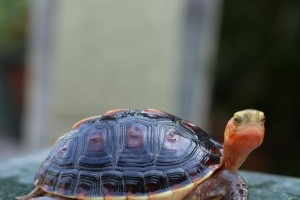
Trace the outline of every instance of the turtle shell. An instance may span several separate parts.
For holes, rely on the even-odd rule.
[[[110,111],[102,115],[85,119],[75,124],[70,132],[59,138],[46,159],[41,165],[36,175],[35,182],[36,186],[49,193],[71,198],[84,199],[180,199],[189,193],[204,180],[210,176],[221,165],[222,157],[222,146],[206,134],[203,130],[187,121],[181,119],[173,115],[157,110],[149,109],[143,111],[120,109]]]

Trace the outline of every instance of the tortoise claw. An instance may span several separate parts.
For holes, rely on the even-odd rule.
[[[237,184],[232,187],[232,191],[229,194],[227,198],[231,200],[231,199],[234,200],[247,200],[249,199],[248,194],[249,194],[248,189],[248,187],[244,180],[240,180],[241,183]],[[240,179],[241,177],[242,176],[237,177]]]

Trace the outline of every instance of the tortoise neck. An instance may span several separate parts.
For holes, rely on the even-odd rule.
[[[261,145],[264,135],[264,129],[260,129],[262,128],[256,126],[252,126],[246,127],[240,130],[230,126],[230,122],[226,129],[224,135],[224,159],[223,164],[224,168],[225,168],[232,171],[236,171],[244,162],[250,153],[256,148]]]
[[[237,145],[233,145],[227,142],[225,142],[224,145],[224,155],[223,168],[224,168],[231,171],[235,171],[239,169],[240,167],[244,162],[250,153],[252,151],[247,152],[243,151],[242,153]]]

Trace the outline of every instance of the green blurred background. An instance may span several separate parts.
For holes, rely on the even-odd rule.
[[[188,110],[192,105],[182,103],[179,89],[183,81],[196,78],[182,75],[185,68],[180,67],[184,37],[191,21],[204,10],[198,9],[191,9],[189,4],[201,6],[193,1],[115,1],[65,1],[61,2],[53,1],[50,11],[46,16],[51,16],[52,21],[44,26],[46,37],[40,40],[49,42],[49,63],[46,69],[33,69],[30,65],[30,54],[33,35],[32,28],[33,5],[30,1],[2,0],[0,4],[0,146],[1,154],[0,161],[20,154],[24,145],[35,146],[34,141],[38,137],[34,135],[26,138],[26,121],[28,116],[36,116],[35,112],[27,108],[33,105],[30,95],[34,94],[34,87],[28,87],[35,79],[35,70],[43,75],[39,83],[37,98],[45,100],[40,109],[49,115],[35,125],[44,129],[39,142],[46,146],[52,143],[57,136],[67,131],[75,121],[90,115],[96,115],[113,108],[128,107],[140,109],[154,107],[185,117],[183,110]],[[224,128],[228,119],[235,111],[246,108],[256,108],[264,111],[267,118],[266,125],[266,136],[264,144],[252,154],[242,168],[246,169],[300,177],[300,151],[298,147],[300,139],[298,128],[300,107],[300,1],[293,0],[265,2],[256,0],[249,1],[226,0],[218,2],[220,6],[217,32],[215,40],[217,47],[212,66],[209,66],[211,85],[211,92],[201,96],[210,96],[206,115],[208,123],[204,124],[202,119],[193,119],[194,123],[205,127],[213,136],[222,141]],[[184,95],[188,100],[190,95]]]

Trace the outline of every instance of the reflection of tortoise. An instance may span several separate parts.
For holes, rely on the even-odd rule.
[[[175,200],[200,198],[201,199],[221,198],[228,199],[248,199],[248,190],[244,179],[235,172],[244,161],[250,152],[261,144],[264,136],[264,114],[256,110],[246,110],[235,113],[228,123],[225,132],[224,148],[218,143],[212,139],[202,130],[189,122],[162,111],[150,109],[141,111],[123,109],[110,111],[101,116],[93,117],[83,120],[75,124],[71,131],[59,139],[38,171],[35,180],[36,189],[26,196],[16,198],[22,200],[43,196],[47,196],[51,199],[82,199],[97,200],[105,199],[160,200],[171,199]]]

